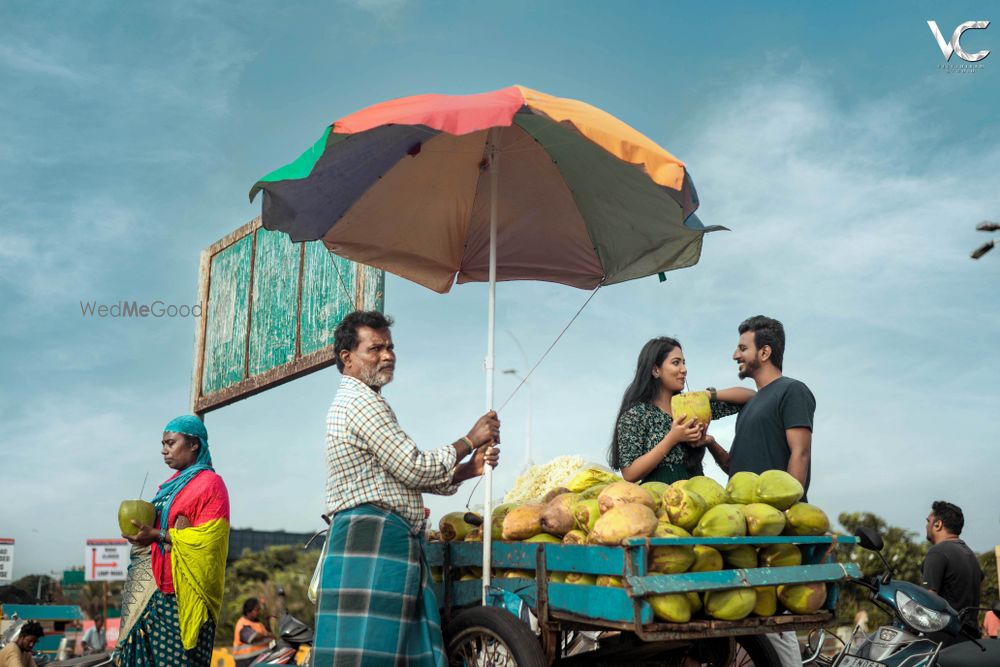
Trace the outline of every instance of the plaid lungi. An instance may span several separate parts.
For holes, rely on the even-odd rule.
[[[429,572],[419,538],[410,524],[397,514],[369,504],[336,513],[330,528],[326,556],[322,565],[312,666],[319,667],[428,666],[443,667],[447,664],[436,597],[429,585]]]

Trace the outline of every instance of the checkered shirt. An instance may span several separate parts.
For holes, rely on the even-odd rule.
[[[424,528],[424,507],[422,492],[444,495],[454,494],[459,486],[451,483],[456,463],[455,447],[448,445],[429,451],[421,451],[400,427],[395,414],[382,395],[355,378],[344,375],[328,414],[326,436],[327,478],[327,511],[332,514],[367,503],[371,503],[400,515],[421,533]]]

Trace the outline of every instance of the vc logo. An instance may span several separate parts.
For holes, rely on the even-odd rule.
[[[928,25],[938,44],[946,60],[950,60],[953,53],[957,54],[961,59],[971,63],[983,60],[990,54],[990,50],[983,50],[971,55],[963,50],[960,43],[960,38],[965,31],[971,29],[986,29],[991,21],[967,21],[956,27],[949,42],[945,41],[935,21],[927,21]]]

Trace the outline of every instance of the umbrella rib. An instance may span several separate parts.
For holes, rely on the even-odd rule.
[[[357,307],[352,294],[347,287],[339,268],[336,258],[339,256],[327,247],[328,252],[331,257],[331,260],[338,275],[339,282],[352,306],[352,311],[356,311]]]
[[[497,410],[498,413],[508,404],[552,350],[562,337],[591,301],[603,285],[603,282],[596,287],[588,298],[573,316],[554,340],[513,391]]]

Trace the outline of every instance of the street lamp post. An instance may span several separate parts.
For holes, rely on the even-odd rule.
[[[525,446],[526,444],[526,455],[525,470],[531,466],[534,465],[531,454],[532,409],[531,388],[530,382],[522,378],[516,369],[511,368],[503,370],[503,374],[512,376],[516,379],[521,380],[527,388],[527,408],[526,431]]]

